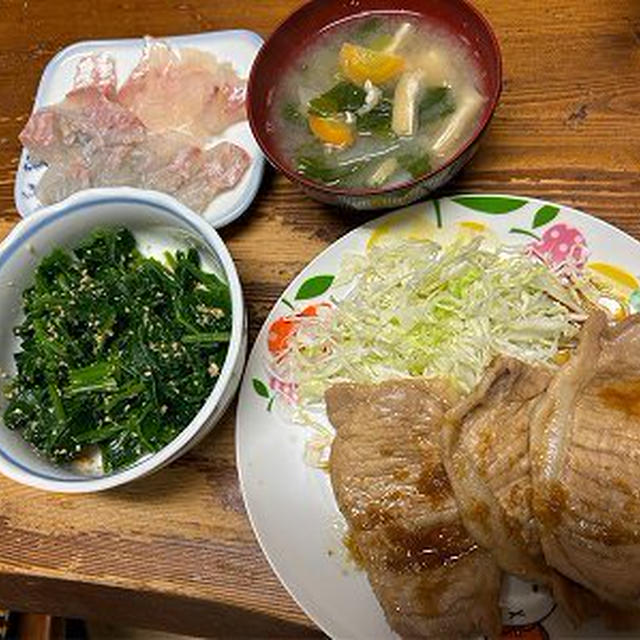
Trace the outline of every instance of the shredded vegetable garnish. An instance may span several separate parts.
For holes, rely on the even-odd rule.
[[[271,353],[270,367],[274,376],[295,388],[294,404],[302,410],[321,405],[324,392],[330,385],[341,381],[376,382],[391,378],[413,376],[446,378],[465,393],[472,389],[493,357],[501,352],[528,362],[556,363],[561,352],[571,346],[582,323],[599,296],[598,288],[577,273],[556,273],[520,248],[503,246],[492,249],[483,246],[482,236],[470,240],[459,240],[444,248],[430,240],[393,239],[372,248],[367,253],[347,256],[334,283],[335,297],[330,304],[320,304],[292,318],[286,337]]]

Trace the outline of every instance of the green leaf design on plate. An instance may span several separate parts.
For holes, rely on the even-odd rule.
[[[310,278],[303,282],[295,296],[295,300],[305,300],[317,297],[329,289],[334,279],[334,275],[318,275]]]
[[[558,215],[560,208],[556,206],[548,205],[544,205],[535,214],[532,226],[534,229],[539,227],[545,225],[551,221]]]
[[[516,210],[528,203],[525,199],[502,196],[463,196],[452,198],[453,201],[467,208],[480,212],[490,214],[505,214]]]
[[[270,395],[267,387],[264,382],[257,378],[253,378],[252,381],[253,387],[256,393],[261,396],[268,399]]]
[[[442,228],[442,218],[441,211],[440,202],[438,199],[434,199],[433,202],[435,213],[436,214],[437,226],[438,228]]]

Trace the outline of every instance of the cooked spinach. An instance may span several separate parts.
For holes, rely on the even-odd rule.
[[[418,113],[421,126],[434,121],[452,113],[456,108],[452,88],[445,86],[441,87],[432,87],[427,89],[422,97],[418,106]]]
[[[342,81],[337,84],[326,92],[310,100],[309,105],[309,112],[313,114],[325,117],[346,111],[355,111],[361,107],[365,101],[366,92],[360,87],[350,82]]]
[[[195,416],[213,387],[226,356],[230,335],[232,310],[229,289],[217,276],[203,271],[195,248],[166,255],[168,266],[155,259],[140,256],[134,237],[126,228],[97,231],[71,253],[58,248],[42,260],[35,273],[35,283],[23,292],[24,320],[14,331],[21,340],[22,350],[15,355],[17,370],[6,391],[9,402],[4,414],[5,425],[16,430],[42,454],[57,463],[71,462],[91,444],[100,448],[105,473],[133,464],[140,456],[158,451],[174,439]]]

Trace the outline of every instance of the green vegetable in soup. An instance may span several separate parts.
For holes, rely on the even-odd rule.
[[[302,175],[311,180],[319,181],[329,185],[338,183],[359,172],[367,165],[367,161],[363,159],[341,164],[332,164],[325,158],[321,155],[302,155],[297,158],[296,170]]]
[[[300,125],[305,123],[305,119],[303,115],[293,102],[286,102],[282,109],[282,118],[287,122],[291,124],[295,124]]]
[[[456,107],[452,89],[446,86],[440,87],[432,87],[427,89],[422,97],[418,106],[418,115],[421,126],[437,120],[446,116],[454,112]]]
[[[173,440],[194,417],[210,393],[227,354],[231,323],[231,305],[228,287],[214,275],[203,271],[195,248],[166,255],[169,267],[154,259],[140,256],[132,232],[122,228],[97,232],[71,253],[58,248],[42,260],[36,271],[34,284],[23,292],[25,320],[13,331],[21,340],[21,351],[15,355],[17,373],[6,388],[9,402],[4,414],[5,425],[20,432],[39,452],[56,463],[68,463],[84,453],[89,444],[100,449],[105,473],[128,466],[145,454],[156,452]]]
[[[377,16],[373,16],[362,21],[354,32],[352,37],[357,40],[365,39],[374,35],[383,27],[384,23],[383,19]]]
[[[309,112],[324,117],[347,111],[355,111],[362,107],[365,101],[366,92],[361,88],[354,84],[346,81],[342,81],[326,92],[310,100],[309,105]]]
[[[394,136],[391,126],[393,109],[393,103],[387,99],[383,99],[370,111],[357,117],[356,125],[359,133],[374,135],[380,137]]]
[[[378,35],[374,38],[368,43],[368,47],[374,50],[381,51],[389,47],[393,41],[393,35],[386,33]]]
[[[417,178],[429,172],[431,168],[431,164],[428,155],[410,154],[403,154],[398,157],[398,162],[401,168],[408,172],[413,178]]]

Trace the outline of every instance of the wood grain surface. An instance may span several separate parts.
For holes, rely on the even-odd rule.
[[[234,460],[234,414],[233,407],[215,431],[191,452],[151,478],[103,494],[67,497],[38,492],[0,478],[0,602],[17,609],[97,618],[214,637],[310,637],[318,633],[282,587],[261,554],[243,509]],[[581,208],[640,238],[640,3],[636,0],[476,0],[496,30],[502,46],[505,73],[503,98],[476,158],[445,191],[484,191],[518,193],[545,198]],[[175,34],[241,27],[266,35],[300,2],[284,0],[210,0],[206,2],[177,0],[0,0],[0,238],[19,220],[13,204],[13,183],[20,146],[16,138],[30,111],[40,74],[48,60],[65,45],[84,39]],[[324,247],[372,215],[343,212],[310,201],[282,177],[268,170],[254,206],[239,220],[221,232],[236,261],[245,290],[253,338],[274,301],[292,277]]]

